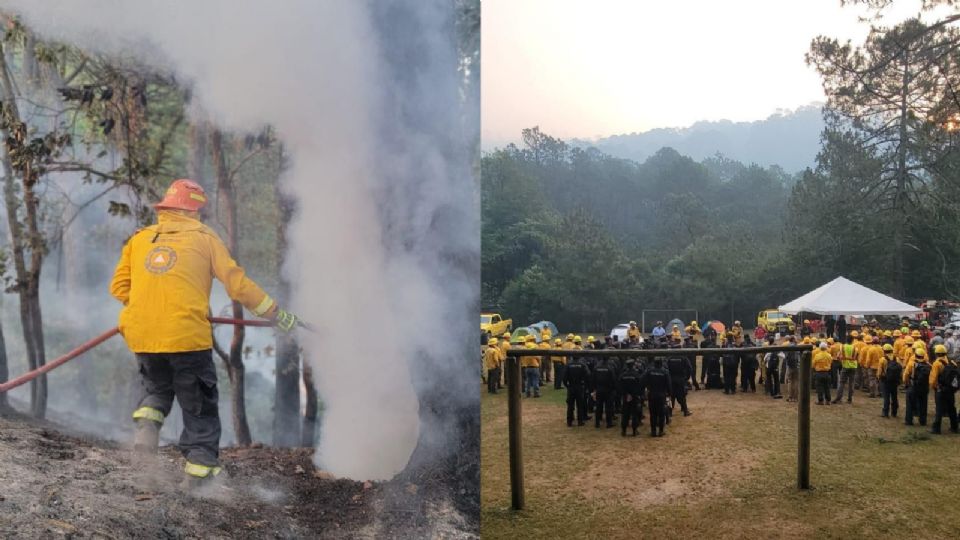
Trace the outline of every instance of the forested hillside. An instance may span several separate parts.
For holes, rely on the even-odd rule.
[[[728,120],[697,122],[686,128],[661,128],[604,137],[591,143],[586,141],[571,141],[572,146],[593,146],[611,155],[643,162],[665,145],[697,160],[706,159],[719,153],[739,161],[767,166],[777,165],[792,173],[814,166],[820,143],[820,135],[824,127],[820,105],[810,105],[790,111],[779,111],[762,120],[747,122],[736,122]]]

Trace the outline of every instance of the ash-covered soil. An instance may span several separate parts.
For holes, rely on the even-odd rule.
[[[313,466],[311,449],[283,449],[260,447],[222,449],[222,459],[226,474],[221,474],[216,484],[191,492],[180,487],[183,462],[176,448],[164,447],[158,456],[141,456],[118,444],[73,434],[53,424],[8,415],[0,418],[0,538],[186,538],[476,538],[476,518],[467,519],[448,495],[403,479],[386,482],[359,482],[337,478]]]

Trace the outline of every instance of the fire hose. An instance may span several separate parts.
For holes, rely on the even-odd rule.
[[[119,333],[119,328],[113,328],[108,331],[88,341],[50,362],[40,367],[23,374],[13,379],[0,384],[0,393],[6,392],[30,381],[41,375],[54,369],[92,349]],[[222,324],[261,327],[271,327],[275,323],[264,320],[252,320],[214,317],[210,317],[209,321],[214,324]],[[298,326],[312,332],[316,332],[313,328],[299,320]]]

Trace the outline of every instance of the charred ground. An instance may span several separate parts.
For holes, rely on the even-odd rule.
[[[175,447],[164,447],[157,457],[144,458],[117,444],[77,434],[56,425],[7,414],[0,419],[0,536],[7,538],[351,538],[376,537],[388,529],[391,537],[469,537],[476,524],[464,519],[457,503],[448,492],[412,482],[402,475],[391,482],[359,482],[334,478],[327,472],[316,469],[312,460],[313,449],[280,449],[259,446],[223,449],[222,454],[226,474],[223,483],[199,493],[188,493],[179,488],[182,462]]]

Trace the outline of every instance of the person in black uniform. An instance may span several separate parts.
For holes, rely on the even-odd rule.
[[[738,355],[732,351],[723,353],[721,357],[724,394],[736,394],[736,385],[738,362]],[[735,347],[734,338],[732,334],[728,334],[728,338],[724,345],[724,348],[731,349]]]
[[[692,414],[687,407],[686,398],[686,382],[690,378],[692,370],[689,361],[686,357],[677,355],[670,355],[668,351],[667,362],[667,368],[670,374],[671,382],[671,390],[673,401],[679,403],[684,416],[689,416]],[[670,349],[679,348],[679,342],[674,342]]]
[[[595,425],[596,429],[600,427],[602,417],[606,414],[606,425],[608,428],[613,427],[614,423],[613,412],[614,414],[614,394],[616,383],[615,371],[611,364],[607,358],[600,358],[592,373],[592,384],[594,396],[596,403]]]
[[[780,390],[780,379],[779,375],[783,353],[769,352],[765,354],[764,359],[767,375],[767,391],[772,398],[777,399],[783,399]],[[770,345],[773,346],[773,341],[770,339]]]
[[[577,426],[583,426],[587,418],[586,403],[586,398],[591,374],[582,357],[573,357],[568,363],[563,373],[563,384],[567,391],[566,401],[567,405],[567,425],[572,426],[574,418],[574,409],[576,409]]]
[[[632,428],[632,435],[637,437],[637,430],[640,418],[638,403],[642,398],[642,388],[640,384],[641,374],[636,368],[635,360],[629,359],[626,363],[626,368],[620,376],[618,381],[619,393],[622,398],[622,415],[620,424],[622,436],[626,436],[626,430],[629,422]]]
[[[650,412],[650,428],[652,437],[663,436],[666,417],[666,400],[671,392],[671,385],[669,372],[664,368],[661,357],[655,357],[651,368],[641,375],[640,385],[647,390],[648,398],[648,405]]]
[[[721,367],[719,355],[711,353],[712,354],[704,354],[702,359],[703,363],[701,370],[701,383],[707,389],[715,389],[724,387],[721,380]],[[701,348],[717,348],[716,342],[712,340],[706,340],[701,343]]]
[[[758,365],[756,354],[751,352],[745,352],[740,355],[740,363],[741,391],[745,393],[749,390],[752,394],[756,392],[756,372]],[[750,337],[746,336],[742,348],[751,348],[755,346]]]
[[[836,324],[836,338],[839,342],[844,343],[846,342],[847,326],[844,315],[839,315]]]

